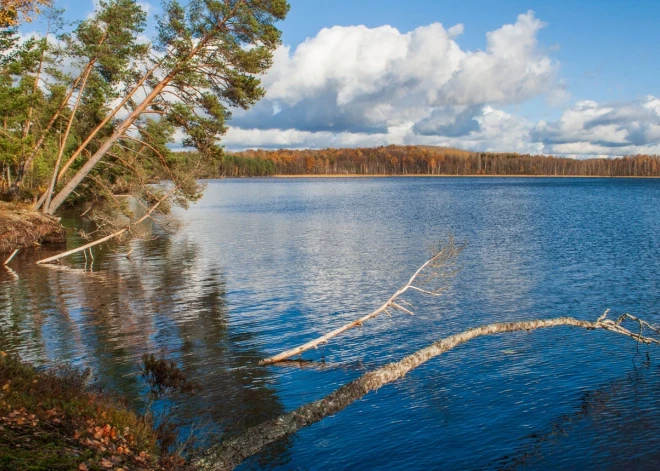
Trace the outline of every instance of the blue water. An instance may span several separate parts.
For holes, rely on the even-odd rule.
[[[174,399],[169,403],[183,422],[194,425],[203,442],[207,429],[231,435],[323,396],[369,370],[401,358],[445,336],[485,323],[564,316],[593,320],[609,308],[614,316],[627,312],[660,324],[660,180],[495,178],[363,178],[357,179],[258,179],[210,181],[203,198],[186,211],[176,210],[183,227],[174,235],[131,243],[131,258],[124,257],[127,248],[106,247],[96,252],[93,264],[78,254],[58,269],[32,266],[35,254],[22,254],[11,273],[0,272],[0,349],[16,351],[37,364],[71,363],[91,367],[98,382],[139,402],[147,389],[135,372],[142,352],[156,352],[177,360],[187,374],[204,385],[199,397]],[[642,346],[616,334],[562,328],[478,338],[424,365],[402,378],[245,462],[239,469],[657,469],[660,465],[660,407],[659,348]],[[380,306],[428,257],[430,247],[450,234],[468,244],[458,259],[460,270],[441,297],[405,296],[414,305],[415,317],[397,311],[375,319],[302,356],[308,360],[325,360],[325,365],[254,367],[257,360],[307,341]]]

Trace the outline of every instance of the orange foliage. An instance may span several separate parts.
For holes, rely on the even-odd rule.
[[[295,174],[353,174],[374,175],[378,174],[397,175],[541,175],[566,176],[660,176],[660,157],[641,155],[610,159],[577,159],[547,156],[511,153],[473,152],[460,149],[426,146],[391,146],[371,148],[303,150],[248,150],[237,154],[243,157],[264,159],[273,163],[276,174],[290,175]]]

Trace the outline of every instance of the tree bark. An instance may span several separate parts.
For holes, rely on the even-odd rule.
[[[484,336],[509,332],[534,330],[562,326],[580,327],[589,330],[603,329],[627,336],[638,342],[660,344],[657,339],[643,336],[642,329],[647,328],[657,334],[658,330],[647,323],[625,313],[616,321],[606,319],[608,310],[594,322],[567,317],[539,320],[500,323],[496,323],[470,329],[438,341],[394,363],[389,364],[367,373],[333,392],[322,399],[305,405],[276,419],[248,429],[241,435],[213,447],[201,458],[194,462],[198,470],[231,470],[248,457],[257,453],[270,443],[296,433],[299,429],[313,424],[330,415],[336,414],[367,394],[401,378],[411,371],[429,360],[473,339]],[[639,324],[640,334],[633,333],[620,325],[627,318]]]
[[[154,204],[145,215],[133,223],[114,233],[85,245],[45,259],[41,259],[35,263],[40,264],[45,264],[82,251],[95,246],[119,236],[128,231],[131,227],[141,223],[151,216],[151,215],[158,207],[158,206],[176,191],[176,186]]]
[[[313,348],[317,348],[320,344],[325,343],[329,340],[354,327],[359,326],[391,308],[413,315],[413,312],[397,303],[397,299],[409,290],[414,290],[426,294],[434,296],[440,295],[442,288],[437,288],[430,290],[421,288],[414,284],[418,278],[426,269],[430,268],[434,270],[430,275],[431,278],[441,278],[439,271],[443,268],[447,268],[449,264],[462,250],[464,246],[456,246],[450,236],[448,242],[429,259],[424,264],[419,267],[406,284],[393,294],[385,303],[375,310],[368,314],[356,320],[342,326],[322,336],[297,347],[288,350],[260,361],[258,365],[266,365],[273,364],[304,352]]]

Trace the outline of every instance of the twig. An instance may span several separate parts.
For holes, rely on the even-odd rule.
[[[364,322],[373,318],[386,311],[389,306],[411,315],[412,312],[396,303],[398,298],[410,289],[417,290],[429,295],[440,296],[443,286],[424,290],[413,285],[415,281],[426,284],[435,279],[440,272],[447,269],[455,258],[464,248],[465,244],[456,246],[450,234],[447,242],[441,248],[434,250],[433,256],[417,269],[406,284],[393,294],[385,303],[375,310],[359,319],[344,325],[316,339],[294,348],[260,361],[258,365],[269,365],[289,358],[316,347],[321,344],[356,326],[361,326]],[[417,278],[429,268],[433,271],[423,280]],[[456,273],[451,271],[446,275]]]
[[[19,251],[20,249],[16,248],[9,257],[4,263],[4,265],[8,265],[15,256]]]
[[[213,447],[200,459],[193,463],[198,470],[231,470],[245,459],[257,453],[270,443],[294,434],[300,429],[315,423],[328,416],[336,414],[364,396],[368,393],[397,380],[427,361],[477,337],[509,332],[525,331],[562,326],[580,327],[589,330],[601,329],[627,336],[638,342],[660,344],[660,340],[632,332],[621,325],[623,321],[630,320],[637,323],[642,329],[646,328],[657,334],[660,330],[646,322],[628,314],[624,314],[616,321],[606,319],[607,312],[594,322],[580,320],[568,317],[562,317],[551,319],[490,324],[467,330],[438,341],[404,358],[398,362],[389,364],[367,373],[338,389],[320,400],[302,406],[278,418],[250,428],[241,435]]]

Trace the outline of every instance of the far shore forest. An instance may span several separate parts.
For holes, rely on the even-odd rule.
[[[175,1],[164,2],[156,33],[147,44],[142,39],[147,27],[147,14],[136,0],[102,0],[90,17],[74,23],[64,21],[63,12],[46,0],[41,0],[40,33],[23,40],[18,30],[22,10],[34,13],[34,2],[16,4],[14,14],[0,20],[0,146],[0,200],[29,203],[30,208],[52,216],[60,207],[104,199],[121,210],[113,195],[130,193],[147,207],[157,207],[166,197],[183,206],[201,197],[202,191],[195,179],[281,175],[521,175],[660,177],[660,158],[656,156],[632,156],[615,159],[576,159],[475,151],[429,146],[387,146],[368,148],[305,150],[249,150],[231,153],[222,147],[222,138],[231,123],[232,110],[249,108],[266,95],[259,78],[272,64],[272,53],[281,43],[278,25],[290,8],[285,0],[258,2],[195,1],[185,5]],[[171,196],[151,184],[162,180],[173,182]],[[174,150],[181,145],[190,152]]]
[[[199,178],[246,177],[281,175],[467,175],[556,176],[650,177],[660,177],[660,156],[637,155],[611,159],[593,158],[580,160],[571,158],[511,153],[474,152],[453,148],[426,146],[399,146],[392,145],[372,148],[331,148],[319,150],[248,150],[236,153],[227,153],[213,166],[199,169]],[[180,152],[174,155],[178,166],[192,167],[192,162],[199,162],[195,152]]]

